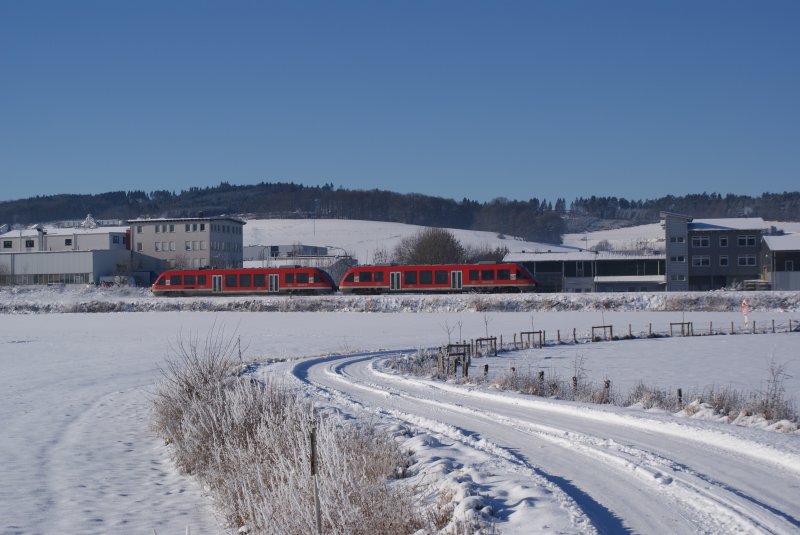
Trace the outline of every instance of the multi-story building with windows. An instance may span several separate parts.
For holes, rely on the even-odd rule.
[[[140,219],[130,220],[131,230],[131,249],[134,254],[149,257],[160,261],[163,267],[180,268],[198,268],[202,267],[221,268],[242,268],[243,256],[243,231],[244,221],[235,217],[217,216],[215,217]]]
[[[761,218],[696,219],[683,215],[665,212],[661,214],[665,231],[667,291],[711,290],[734,286],[760,277],[760,249],[762,236],[770,230]]]

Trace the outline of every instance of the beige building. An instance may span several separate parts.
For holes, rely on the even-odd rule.
[[[219,216],[213,217],[142,219],[130,220],[131,248],[134,254],[153,258],[172,268],[241,268],[243,260],[243,231],[244,221],[234,217]]]

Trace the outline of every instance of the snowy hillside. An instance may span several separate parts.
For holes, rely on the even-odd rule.
[[[277,219],[259,220],[248,220],[244,228],[244,245],[290,245],[299,243],[304,245],[333,247],[332,254],[340,254],[344,251],[355,256],[361,264],[373,263],[376,255],[382,252],[390,253],[403,238],[414,235],[425,227],[398,223],[334,219],[330,220],[288,219]],[[572,249],[551,244],[528,242],[491,232],[454,229],[449,229],[463,245],[477,247],[506,247],[512,252],[531,251],[566,251]]]

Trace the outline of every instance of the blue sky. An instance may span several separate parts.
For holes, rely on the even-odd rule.
[[[121,190],[180,190],[194,186],[289,181],[311,185],[327,183],[354,189],[382,189],[479,200],[544,198],[608,195],[641,198],[704,192],[755,194],[800,189],[800,2],[792,1],[546,1],[505,2],[433,1],[302,2],[0,1],[0,200],[69,192],[88,193]]]

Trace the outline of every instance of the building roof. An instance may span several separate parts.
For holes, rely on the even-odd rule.
[[[627,254],[623,253],[602,251],[598,252],[583,250],[585,251],[539,253],[533,252],[513,252],[506,255],[503,260],[507,262],[534,262],[557,261],[594,261],[598,260],[609,261],[642,260],[663,260],[666,258],[664,253],[645,254]]]
[[[213,216],[207,217],[202,217],[169,218],[138,218],[126,221],[130,224],[141,223],[168,222],[180,222],[203,221],[216,221],[225,220],[235,222],[243,225],[247,222],[240,218],[232,216]]]
[[[764,240],[771,251],[800,251],[800,233],[793,233],[795,234],[790,234],[771,236],[764,236]]]
[[[762,230],[770,228],[761,217],[755,218],[728,218],[706,219],[692,219],[688,224],[688,230],[707,230],[711,231],[718,230]]]
[[[92,228],[74,227],[61,228],[59,227],[43,227],[44,234],[48,236],[64,236],[81,235],[100,234],[121,233],[123,234],[130,229],[126,226],[105,226]],[[30,228],[19,230],[12,230],[0,235],[5,238],[35,237],[39,235],[39,231],[35,228]]]

